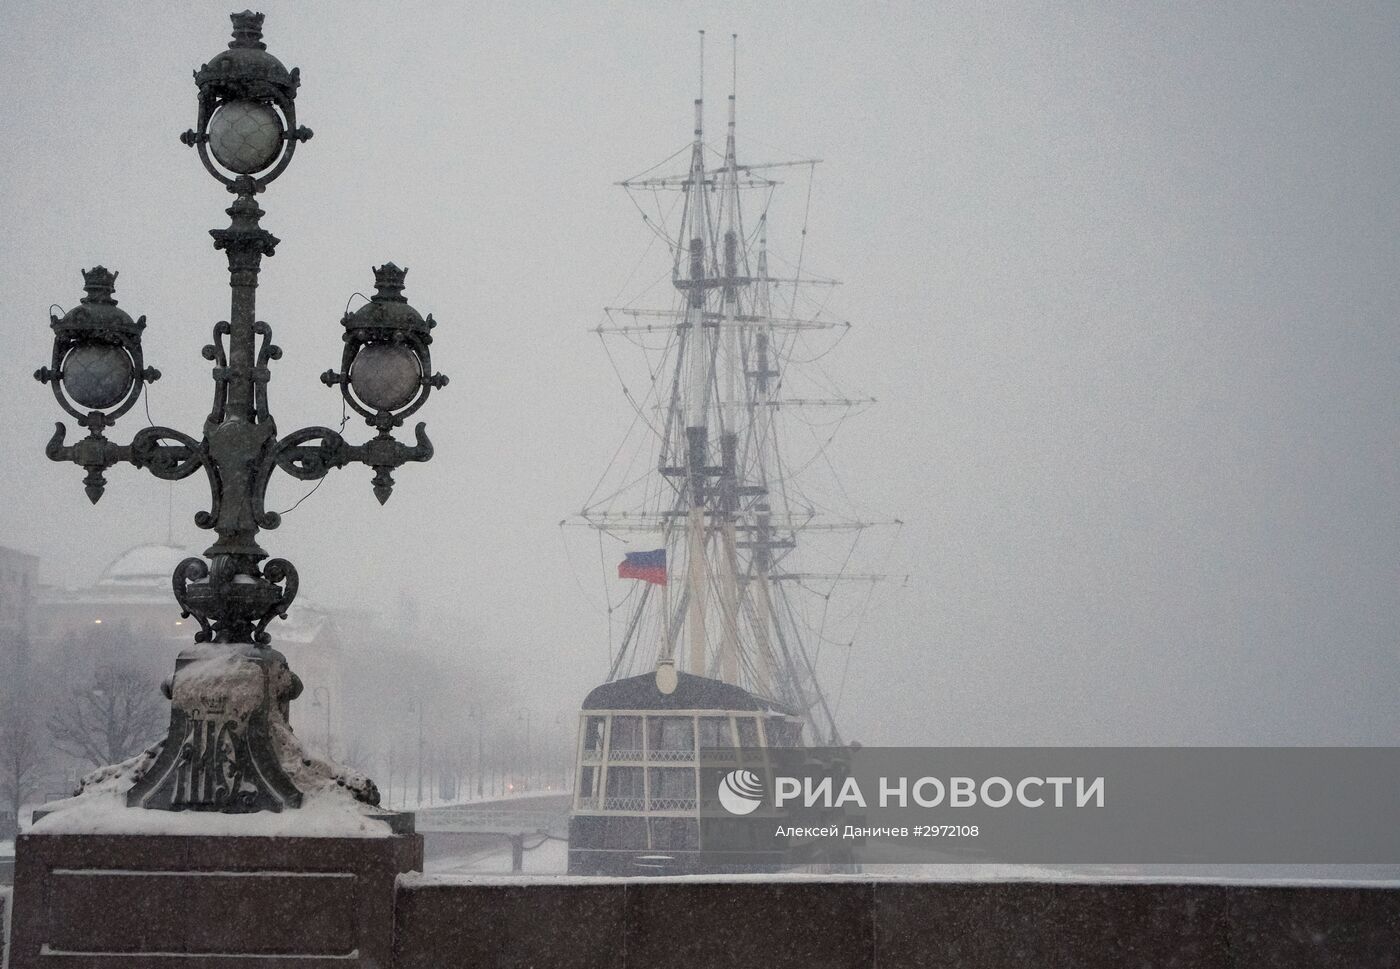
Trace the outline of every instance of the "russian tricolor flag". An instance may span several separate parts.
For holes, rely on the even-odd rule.
[[[638,579],[646,582],[663,586],[667,584],[666,551],[663,547],[657,550],[625,553],[625,560],[618,565],[618,577],[626,579]]]

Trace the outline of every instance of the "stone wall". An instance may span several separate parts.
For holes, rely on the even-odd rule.
[[[388,837],[310,837],[84,834],[30,834],[17,841],[14,907],[9,969],[61,966],[65,969],[254,969],[340,969],[347,966],[384,969],[390,966],[397,875],[422,868],[422,841],[415,835]]]
[[[631,880],[627,881],[483,879],[469,882],[408,875],[399,880],[395,935],[395,968],[547,966],[551,969],[1060,969],[1383,969],[1400,967],[1400,888],[1231,886],[1192,884],[941,883],[898,881]]]
[[[0,888],[0,967],[7,967],[9,962],[10,915],[12,895],[12,891],[9,887]]]
[[[866,881],[859,880],[667,879],[644,880],[480,878],[456,879],[410,874],[374,893],[394,906],[335,930],[333,912],[301,909],[286,927],[286,946],[222,959],[211,955],[230,950],[192,929],[203,944],[175,951],[204,951],[203,956],[162,958],[162,964],[199,966],[356,965],[400,969],[540,967],[554,969],[1400,969],[1400,887],[1366,887]],[[76,958],[70,953],[29,951],[20,964],[118,967],[150,966],[137,937],[151,935],[155,921],[134,911],[160,900],[143,888],[138,899],[126,894],[128,910],[105,945],[128,951]],[[333,931],[342,949],[357,934],[385,936],[392,916],[393,951],[387,960],[371,947],[336,956],[289,955],[311,943],[306,930]],[[202,910],[202,923],[250,930],[269,913],[225,919],[239,909],[276,903],[251,885],[249,894],[225,898],[222,917],[201,904],[175,906],[185,917]],[[87,921],[69,912],[64,924],[73,931]],[[273,906],[280,918],[290,918],[297,907]]]

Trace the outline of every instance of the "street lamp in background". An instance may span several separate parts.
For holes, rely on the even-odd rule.
[[[470,727],[466,746],[468,770],[466,795],[470,797],[472,790],[472,776],[470,768],[470,752],[472,744],[471,739],[474,734],[476,751],[475,770],[475,791],[478,799],[483,796],[484,784],[483,773],[484,767],[483,718],[479,715],[476,706],[470,706],[468,710],[466,719]]]
[[[327,759],[331,759],[331,714],[329,689],[323,686],[318,686],[313,689],[312,707],[324,707],[325,721],[325,741],[324,752]],[[320,698],[323,693],[325,697],[324,704]]]
[[[406,463],[428,461],[434,453],[422,423],[416,424],[414,445],[398,442],[391,433],[448,379],[432,370],[429,348],[434,320],[419,314],[402,296],[407,271],[389,262],[375,270],[376,295],[343,319],[341,369],[321,376],[378,433],[363,445],[352,445],[331,428],[312,425],[280,437],[270,409],[271,364],[283,356],[267,323],[257,318],[256,297],[261,259],[272,256],[279,240],[261,226],[257,196],[288,168],[297,146],[313,135],[295,120],[299,70],[286,68],[262,43],[263,14],[232,13],[233,40],[194,74],[198,91],[196,127],[181,135],[211,175],[234,196],[228,227],[211,230],[214,247],[227,255],[231,303],[228,320],[215,323],[202,356],[213,364],[213,403],[198,437],[159,425],[140,429],[126,446],[105,436],[161,373],[145,364],[142,345],[145,316],[133,320],[114,299],[116,273],[99,265],[83,272],[85,294],[72,310],[51,318],[53,342],[50,364],[34,374],[51,388],[57,403],[88,435],[68,446],[62,422],[45,448],[48,458],[81,466],[85,493],[94,504],[104,495],[107,468],[128,463],[170,482],[204,471],[211,491],[210,508],[195,515],[195,524],[218,535],[202,556],[182,560],[173,574],[173,591],[184,617],[193,616],[201,627],[162,689],[172,703],[169,733],[159,751],[131,766],[127,805],[158,809],[248,812],[300,807],[304,793],[297,780],[306,764],[308,784],[325,774],[373,805],[380,795],[367,777],[332,765],[312,768],[287,728],[288,707],[303,689],[282,654],[270,648],[269,623],[286,615],[297,593],[298,573],[287,559],[267,557],[257,533],[280,525],[280,515],[264,507],[268,483],[278,469],[302,481],[315,480],[351,463],[371,467],[373,493],[382,505],[393,489],[391,472]]]
[[[484,720],[473,706],[468,713],[468,720],[472,722],[476,739],[477,754],[476,765],[476,794],[478,799],[484,798],[484,773],[485,769],[484,754]]]
[[[557,749],[559,754],[560,777],[561,789],[567,791],[571,789],[568,777],[569,767],[567,757],[567,750],[568,728],[571,721],[567,719],[563,713],[558,713],[554,721],[559,745]]]
[[[533,785],[531,774],[532,763],[531,752],[531,711],[528,710],[517,716],[517,721],[523,720],[525,724],[525,756],[524,760],[525,776],[525,786],[527,790],[532,789]]]
[[[425,702],[419,698],[410,702],[409,711],[414,713],[415,709],[418,715],[417,754],[417,793],[416,797],[417,803],[421,806],[423,798],[424,758],[425,747],[424,730],[424,712]]]

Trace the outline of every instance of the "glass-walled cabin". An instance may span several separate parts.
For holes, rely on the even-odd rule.
[[[664,695],[657,689],[654,675],[648,674],[606,684],[589,693],[581,713],[569,842],[569,872],[581,874],[640,875],[708,870],[696,855],[700,850],[701,766],[722,762],[742,766],[763,766],[768,748],[800,746],[803,722],[767,700],[721,681],[680,673],[675,691]],[[715,801],[716,791],[701,791],[706,807]]]

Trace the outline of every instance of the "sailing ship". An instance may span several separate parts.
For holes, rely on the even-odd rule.
[[[695,99],[693,139],[667,161],[621,183],[652,236],[669,250],[669,306],[638,305],[649,293],[611,308],[595,331],[603,340],[628,342],[646,367],[645,394],[623,390],[635,413],[627,439],[578,516],[563,522],[594,530],[605,558],[609,539],[626,544],[618,574],[627,593],[608,606],[611,659],[607,681],[587,695],[581,713],[569,838],[570,873],[633,874],[771,869],[777,858],[721,856],[703,845],[700,819],[718,793],[701,789],[702,765],[762,763],[772,748],[844,745],[829,679],[843,688],[859,624],[882,573],[850,573],[856,544],[867,529],[899,522],[862,520],[840,487],[812,487],[813,471],[835,473],[827,452],[833,429],[874,401],[842,394],[819,362],[851,326],[825,311],[835,280],[814,276],[804,266],[807,213],[803,211],[795,254],[769,250],[769,222],[785,176],[807,177],[806,207],[817,159],[751,163],[736,145],[736,95],[731,87],[724,147],[716,152],[705,140],[701,36],[701,98]],[[865,587],[843,605],[841,591],[850,579]],[[794,423],[815,446],[794,447]],[[616,644],[612,616],[625,616]],[[689,163],[670,174],[663,170],[683,157]]]

